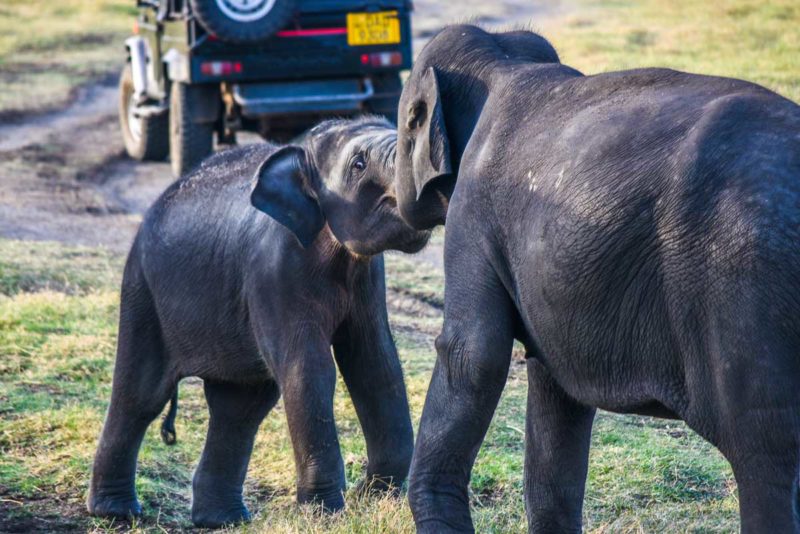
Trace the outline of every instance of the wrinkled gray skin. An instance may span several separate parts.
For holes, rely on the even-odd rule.
[[[799,532],[800,416],[800,107],[768,90],[743,81],[651,69],[586,76],[559,63],[557,54],[543,38],[526,31],[492,34],[467,25],[442,30],[421,53],[405,86],[399,109],[397,184],[400,212],[417,229],[446,222],[444,328],[437,341],[438,358],[422,416],[410,477],[409,501],[420,533],[471,532],[467,489],[472,465],[505,383],[514,338],[526,345],[529,381],[524,488],[530,532],[579,532],[594,409],[679,418],[720,449],[731,463],[738,483],[742,530],[748,533]]]
[[[345,478],[332,410],[337,364],[352,397],[367,442],[368,462],[366,484],[375,489],[394,489],[405,480],[412,452],[412,430],[401,368],[387,320],[382,250],[419,251],[430,234],[413,230],[403,222],[397,210],[393,187],[396,132],[384,119],[367,118],[356,121],[332,121],[316,127],[301,146],[277,147],[265,144],[226,151],[207,160],[197,171],[173,184],[150,209],[135,240],[124,272],[118,348],[110,407],[95,458],[87,507],[93,515],[123,517],[141,514],[134,487],[137,453],[148,424],[161,412],[182,377],[202,377],[210,414],[207,441],[193,480],[192,520],[197,526],[215,527],[248,519],[249,515],[242,499],[242,486],[258,425],[282,395],[295,454],[298,502],[319,501],[327,510],[342,509]]]

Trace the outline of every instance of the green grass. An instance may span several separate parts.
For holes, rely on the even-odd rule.
[[[65,0],[54,2],[43,0],[4,0],[0,6],[0,100],[0,117],[5,112],[31,112],[65,105],[75,87],[117,70],[124,60],[123,40],[130,32],[137,12],[134,0]]]
[[[122,258],[103,249],[80,247],[67,248],[58,244],[50,243],[3,240],[0,244],[0,293],[11,296],[21,292],[38,292],[47,289],[68,294],[85,293],[91,290],[103,289],[115,289],[118,284],[122,267]]]
[[[92,456],[109,396],[117,323],[120,257],[100,249],[70,247],[49,243],[0,241],[0,390],[0,515],[20,526],[43,519],[79,529],[106,531],[120,526],[107,521],[87,518],[83,508]],[[585,514],[587,530],[601,532],[679,531],[720,532],[735,530],[737,523],[735,488],[728,466],[718,453],[680,424],[644,418],[600,414],[595,428]],[[246,486],[248,504],[257,514],[255,521],[237,532],[413,533],[411,515],[404,499],[359,500],[350,494],[346,512],[325,518],[312,508],[294,505],[294,464],[283,409],[280,403],[264,422],[258,436]],[[137,485],[146,518],[124,528],[143,532],[188,529],[191,473],[200,455],[208,416],[199,380],[183,381],[175,447],[164,446],[153,424],[142,447]],[[521,488],[526,387],[525,366],[515,357],[506,389],[475,468],[471,489],[476,526],[480,532],[524,532],[525,525]],[[439,313],[443,282],[439,273],[399,254],[387,256],[393,327],[405,370],[414,423],[418,422],[434,359],[433,340],[441,325]],[[352,486],[361,478],[366,460],[363,438],[345,388],[339,382],[335,406],[348,482]]]
[[[562,61],[588,74],[641,67],[659,66],[692,72],[742,78],[764,85],[796,101],[800,101],[800,72],[797,59],[800,55],[800,4],[794,0],[732,0],[710,1],[680,0],[578,0],[564,17],[533,24],[554,43]]]

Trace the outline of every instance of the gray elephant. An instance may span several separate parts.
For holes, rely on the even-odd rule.
[[[262,144],[224,152],[207,160],[198,170],[174,183],[149,210],[129,254],[122,285],[119,339],[110,406],[95,458],[88,504],[91,514],[124,518],[142,513],[134,488],[137,453],[147,427],[166,405],[182,377],[201,377],[211,416],[206,443],[193,480],[192,520],[197,526],[216,527],[249,519],[242,497],[242,487],[258,426],[282,394],[296,461],[298,502],[318,502],[329,511],[344,506],[345,477],[332,410],[337,365],[350,392],[366,439],[368,459],[366,486],[379,490],[399,487],[406,477],[414,445],[402,369],[388,325],[382,251],[391,248],[413,253],[424,246],[430,233],[411,229],[399,215],[393,185],[396,130],[383,119],[367,119],[325,122],[312,130],[301,146],[278,147]]]
[[[525,345],[529,380],[524,486],[529,532],[579,532],[594,409],[681,419],[720,450],[732,465],[738,484],[742,531],[750,533],[800,532],[800,106],[755,84],[654,68],[587,76],[562,64],[548,41],[526,30],[492,34],[467,25],[445,28],[421,51],[400,100],[396,186],[401,213],[412,226],[422,229],[446,222],[444,327],[437,341],[438,357],[423,412],[409,482],[409,499],[419,533],[472,531],[467,490],[472,466],[505,383],[514,338]]]

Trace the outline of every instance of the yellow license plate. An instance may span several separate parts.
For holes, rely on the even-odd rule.
[[[394,44],[401,43],[400,24],[397,11],[389,11],[387,12],[365,13],[348,13],[347,18],[347,25],[348,45],[353,46]]]

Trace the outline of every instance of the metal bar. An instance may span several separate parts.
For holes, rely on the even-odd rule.
[[[318,95],[275,97],[249,98],[242,95],[240,85],[237,84],[233,86],[233,93],[236,103],[243,107],[265,106],[288,104],[315,104],[345,102],[362,101],[369,99],[374,95],[374,88],[370,79],[366,78],[363,80],[364,86],[364,92],[358,93],[335,95]]]

